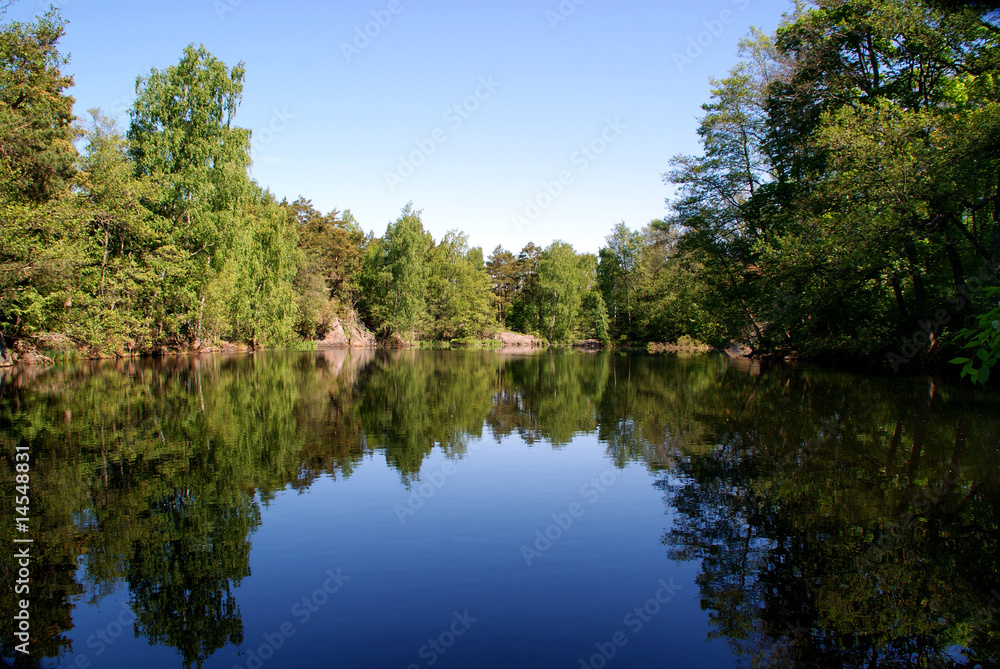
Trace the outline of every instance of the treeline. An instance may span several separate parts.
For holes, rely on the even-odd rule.
[[[42,343],[64,337],[94,353],[131,354],[152,351],[161,345],[225,337],[250,342],[283,342],[289,339],[296,312],[295,280],[299,254],[296,235],[285,207],[249,178],[251,132],[231,124],[243,90],[243,66],[229,68],[202,48],[187,47],[179,64],[138,79],[129,129],[123,133],[97,109],[84,129],[73,114],[72,79],[61,72],[65,61],[56,47],[65,25],[54,11],[30,24],[9,23],[0,32],[0,259],[0,327],[13,340],[42,336]]]
[[[622,336],[628,308],[607,308],[606,295],[631,300],[635,288],[606,271],[606,255],[578,254],[568,243],[556,242],[544,249],[529,243],[518,256],[499,248],[488,258],[456,230],[435,241],[422,225],[421,212],[408,205],[380,238],[365,233],[349,211],[319,212],[306,198],[280,202],[251,178],[251,132],[234,124],[245,77],[243,65],[227,66],[203,48],[187,47],[177,65],[139,77],[126,131],[97,109],[84,124],[73,114],[72,79],[61,71],[66,61],[57,48],[65,24],[54,10],[32,23],[5,23],[0,36],[0,329],[7,345],[24,341],[45,348],[69,347],[94,355],[132,355],[172,348],[196,348],[224,341],[271,347],[323,338],[335,318],[360,318],[384,342],[400,344],[424,340],[482,340],[510,327],[555,342]]]
[[[699,261],[698,278],[727,310],[717,313],[728,333],[762,350],[880,360],[898,370],[915,358],[949,353],[968,338],[975,349],[975,369],[995,363],[1000,344],[997,267],[1000,252],[1000,14],[987,3],[938,0],[821,0],[787,15],[774,36],[754,31],[742,44],[743,61],[717,82],[699,128],[703,155],[675,157],[665,179],[679,189],[670,220],[682,229],[682,255]]]
[[[743,59],[714,89],[698,131],[703,155],[675,157],[664,179],[676,189],[666,217],[637,230],[616,224],[598,254],[579,253],[565,242],[485,253],[456,230],[435,241],[410,204],[379,238],[365,232],[349,211],[318,212],[306,198],[281,202],[249,177],[251,132],[233,124],[243,88],[244,66],[228,67],[202,48],[188,47],[177,65],[139,77],[128,129],[123,131],[96,109],[85,127],[77,120],[57,44],[64,24],[55,12],[29,24],[6,23],[0,32],[0,330],[9,341],[68,342],[97,354],[130,354],[227,340],[269,347],[322,338],[335,318],[360,319],[385,342],[487,339],[502,329],[532,334],[557,344],[588,338],[619,344],[687,338],[722,346],[736,340],[764,353],[881,360],[898,370],[917,358],[952,355],[967,339],[974,348],[967,369],[983,381],[1000,350],[997,267],[1000,250],[1000,40],[997,15],[984,6],[932,0],[824,0],[786,16],[774,36],[754,31],[742,46]]]

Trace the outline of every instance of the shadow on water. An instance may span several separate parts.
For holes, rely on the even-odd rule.
[[[85,595],[94,601],[127,587],[133,631],[153,644],[174,648],[185,666],[199,666],[219,648],[243,641],[243,623],[233,589],[250,574],[251,537],[260,526],[262,508],[288,487],[305,492],[320,477],[349,478],[367,456],[379,452],[407,486],[419,478],[423,463],[438,448],[451,457],[463,457],[471,440],[520,438],[531,447],[569,448],[578,435],[596,434],[615,465],[643,462],[655,475],[674,520],[662,537],[670,559],[700,561],[699,588],[716,636],[725,639],[744,666],[985,666],[1000,660],[998,544],[1000,517],[1000,402],[995,394],[975,394],[928,379],[888,379],[784,367],[767,368],[714,356],[660,357],[560,352],[520,355],[478,351],[337,352],[200,357],[71,365],[6,375],[0,388],[0,437],[7,462],[2,481],[3,499],[14,497],[15,446],[30,446],[32,464],[34,660],[69,655],[74,603]],[[14,597],[4,597],[0,616],[13,618]],[[13,572],[4,564],[4,588],[12,590]],[[14,642],[4,635],[3,654],[12,659]],[[11,545],[15,528],[4,522],[5,541]]]

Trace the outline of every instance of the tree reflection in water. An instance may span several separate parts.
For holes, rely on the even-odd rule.
[[[1000,404],[994,395],[972,394],[925,379],[889,379],[753,364],[714,356],[662,357],[556,352],[517,354],[475,351],[335,352],[110,362],[7,373],[0,383],[0,436],[8,462],[1,488],[12,496],[15,445],[31,445],[38,562],[34,567],[35,657],[68,655],[74,597],[85,592],[95,599],[127,586],[137,635],[176,649],[186,666],[198,665],[224,645],[242,643],[243,627],[233,588],[249,575],[250,538],[261,524],[261,507],[287,486],[306,491],[319,476],[349,477],[368,454],[378,451],[409,485],[435,448],[462,458],[471,439],[518,437],[527,443],[566,447],[580,434],[597,434],[615,465],[639,461],[655,472],[674,519],[662,538],[671,559],[701,561],[698,584],[716,636],[726,639],[746,667],[880,666],[923,667],[998,662],[998,627],[988,607],[999,584],[998,562]],[[2,616],[12,616],[13,598],[5,597]],[[5,636],[4,655],[14,655]]]

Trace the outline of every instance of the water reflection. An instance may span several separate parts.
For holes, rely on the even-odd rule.
[[[7,374],[0,384],[0,434],[8,464],[3,499],[13,497],[14,446],[31,446],[34,550],[40,561],[33,566],[34,659],[69,655],[74,604],[84,592],[93,601],[127,587],[135,634],[175,650],[185,666],[199,666],[220,648],[243,640],[243,622],[233,589],[250,575],[251,538],[260,526],[262,507],[288,486],[305,492],[320,476],[349,477],[373,452],[380,452],[408,486],[436,448],[460,458],[474,439],[519,440],[563,449],[580,434],[597,434],[615,465],[641,461],[653,472],[675,519],[662,536],[669,558],[700,561],[699,589],[715,630],[745,666],[958,666],[961,651],[969,661],[988,664],[1000,658],[995,592],[1000,590],[998,561],[1000,403],[994,395],[973,395],[923,379],[883,379],[737,363],[721,357],[661,357],[552,353],[330,351],[321,353],[120,361]],[[11,620],[14,597],[4,597],[1,614]],[[12,643],[4,635],[4,655],[13,658]],[[4,525],[8,546],[14,530]]]
[[[863,667],[994,666],[1000,656],[1000,629],[993,614],[1000,606],[998,554],[1000,499],[995,400],[969,398],[930,383],[911,382],[895,392],[884,392],[880,385],[829,375],[819,378],[768,374],[729,397],[724,411],[706,412],[700,421],[711,433],[712,450],[677,459],[670,475],[659,482],[678,520],[663,536],[670,555],[679,560],[701,559],[700,588],[718,634],[727,639],[748,667],[810,666]]]

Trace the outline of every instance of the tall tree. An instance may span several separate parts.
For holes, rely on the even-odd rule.
[[[541,334],[543,329],[542,322],[542,296],[538,289],[538,266],[544,250],[529,241],[518,254],[516,267],[517,271],[516,280],[515,296],[508,313],[508,325],[521,332]]]
[[[540,299],[541,325],[548,339],[553,342],[571,342],[581,335],[580,316],[583,297],[592,286],[596,267],[596,257],[578,255],[570,244],[556,240],[544,251],[538,264],[538,280],[537,289]]]
[[[157,221],[141,201],[155,196],[156,188],[147,178],[135,178],[135,166],[129,158],[127,141],[113,120],[96,110],[91,110],[92,121],[86,135],[87,142],[81,162],[81,208],[88,221],[85,249],[91,261],[77,274],[81,312],[67,328],[67,332],[79,340],[101,345],[105,352],[129,353],[148,347],[147,335],[152,325],[148,320],[155,282],[150,259],[159,242],[153,231]]]
[[[636,276],[643,244],[642,233],[629,229],[623,221],[614,226],[613,230],[606,238],[607,245],[599,250],[598,276],[603,299],[609,313],[611,332],[619,339],[637,338],[638,333],[633,330],[633,311],[635,304]]]
[[[751,200],[770,179],[772,162],[765,149],[766,117],[755,81],[745,66],[738,66],[722,81],[713,81],[712,102],[703,106],[705,113],[698,130],[705,152],[704,156],[677,156],[672,161],[673,170],[664,178],[679,187],[680,198],[671,204],[677,224],[687,229],[683,246],[711,277],[710,282],[729,300],[741,307],[740,327],[753,332],[752,339],[759,343],[761,334],[755,301],[761,294],[757,269],[756,243],[762,224]]]
[[[931,317],[954,296],[968,293],[970,266],[988,271],[1000,244],[997,211],[1000,165],[997,161],[997,102],[998,34],[982,8],[912,0],[821,0],[810,7],[800,6],[784,20],[773,39],[756,34],[743,53],[749,57],[715,88],[700,129],[705,156],[676,158],[668,178],[680,188],[680,198],[673,204],[674,222],[683,228],[680,250],[700,266],[717,299],[740,307],[735,335],[764,349],[791,349],[819,355],[875,356],[892,350],[894,340],[913,350],[912,333],[923,327],[922,344],[933,351],[944,325]],[[983,302],[983,295],[972,290],[972,301]]]
[[[72,78],[61,73],[66,60],[58,51],[58,42],[64,32],[64,22],[54,10],[30,24],[13,22],[0,27],[0,331],[6,331],[12,339],[62,327],[68,315],[66,311],[73,303],[73,277],[84,261],[79,242],[80,226],[69,185],[75,174],[76,150],[73,143],[77,136],[72,109],[73,99],[66,91],[72,84]]]
[[[429,252],[427,262],[428,267],[427,302],[434,336],[442,339],[465,338],[481,338],[486,334],[493,319],[493,304],[496,298],[490,289],[490,279],[483,261],[481,247],[469,248],[467,235],[456,231],[449,231]]]
[[[162,268],[164,313],[159,316],[165,326],[164,337],[193,340],[200,337],[207,283],[224,265],[239,215],[236,208],[257,189],[247,176],[250,163],[250,131],[232,125],[232,118],[239,106],[245,73],[242,62],[231,69],[202,47],[187,46],[179,63],[162,71],[153,69],[148,77],[138,79],[128,136],[138,175],[164,183],[163,195],[148,205],[168,222],[162,233],[169,241],[167,267]],[[174,273],[180,263],[184,269]]]
[[[421,331],[427,317],[426,300],[426,289],[428,277],[426,258],[433,242],[431,235],[424,230],[420,217],[421,211],[413,209],[412,203],[408,203],[397,220],[389,224],[383,237],[368,246],[359,278],[362,289],[361,310],[369,324],[384,337],[410,340]]]
[[[520,269],[517,258],[509,251],[498,245],[488,258],[486,268],[492,282],[493,290],[496,296],[497,314],[497,320],[503,327],[512,303],[519,289],[518,280]]]
[[[65,91],[73,85],[72,77],[64,74],[61,68],[69,62],[58,50],[58,42],[65,33],[65,22],[55,9],[30,24],[13,22],[0,28],[0,160],[5,168],[6,196],[35,203],[43,203],[65,188],[75,173],[76,150],[73,143],[78,136],[72,109],[75,100]]]
[[[314,208],[311,201],[301,196],[294,203],[282,203],[297,229],[300,249],[304,255],[295,281],[298,294],[298,320],[297,329],[301,335],[310,339],[323,334],[332,317],[346,314],[354,310],[359,298],[356,282],[357,275],[360,270],[367,238],[349,210],[342,213],[335,209],[324,215]]]

